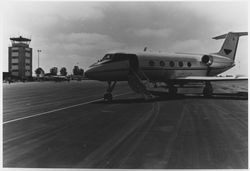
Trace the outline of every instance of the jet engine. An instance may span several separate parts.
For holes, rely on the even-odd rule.
[[[208,66],[210,66],[213,62],[213,57],[209,55],[204,55],[203,57],[202,55],[201,62],[207,65]]]

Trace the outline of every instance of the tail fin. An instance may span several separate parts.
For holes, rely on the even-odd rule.
[[[212,38],[217,40],[220,39],[225,39],[225,40],[220,50],[217,54],[227,57],[233,60],[235,59],[235,56],[237,49],[239,38],[241,36],[249,35],[248,34],[248,32],[229,32],[229,33]]]

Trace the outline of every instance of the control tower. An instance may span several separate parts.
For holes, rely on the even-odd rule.
[[[32,48],[29,47],[31,40],[32,39],[24,38],[21,36],[19,37],[14,37],[10,38],[12,46],[10,47],[9,48],[9,71],[11,75],[11,76],[15,76],[19,78],[20,79],[25,79],[32,76]]]

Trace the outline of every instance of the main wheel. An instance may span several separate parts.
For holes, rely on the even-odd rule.
[[[110,102],[111,102],[113,98],[111,93],[105,93],[104,96],[104,100]]]
[[[170,87],[169,90],[169,95],[171,96],[175,96],[177,93],[177,88],[173,86],[174,87]]]

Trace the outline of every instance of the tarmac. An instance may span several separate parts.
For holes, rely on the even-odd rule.
[[[39,82],[3,84],[3,168],[92,168],[101,169],[105,168],[124,169],[248,169],[248,92],[247,81],[217,83],[213,85],[215,91],[213,96],[208,98],[201,95],[202,89],[197,88],[181,89],[176,97],[155,98],[145,101],[142,96],[132,92],[126,82],[118,83],[113,93],[114,99],[112,103],[104,102],[102,98],[106,88],[106,83],[102,82],[84,80],[80,82],[76,81],[66,82]]]

